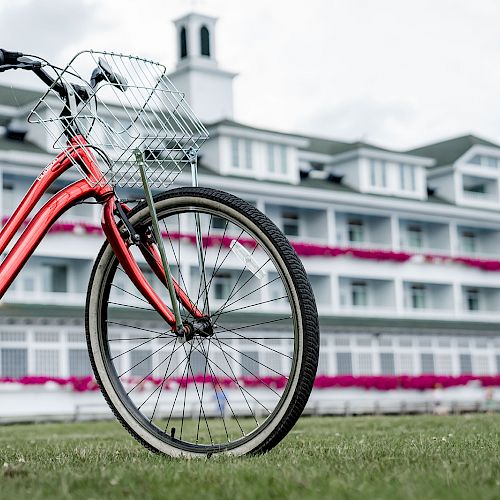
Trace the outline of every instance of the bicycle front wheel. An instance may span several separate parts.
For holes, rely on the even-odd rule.
[[[197,332],[187,341],[177,336],[135,289],[119,264],[109,244],[104,244],[96,260],[88,290],[86,318],[87,339],[92,366],[102,392],[116,416],[132,435],[150,449],[173,456],[209,456],[215,453],[242,454],[264,452],[276,445],[289,431],[302,413],[312,388],[318,361],[319,334],[317,313],[313,294],[303,266],[286,238],[269,219],[250,204],[229,194],[206,188],[180,188],[155,197],[155,205],[167,255],[173,276],[210,322],[210,329]],[[152,218],[146,205],[140,204],[128,215],[137,233],[147,232]],[[168,305],[168,291],[145,266],[144,274]],[[188,311],[179,304],[184,322],[192,321]],[[139,250],[134,248],[139,263],[141,258]]]

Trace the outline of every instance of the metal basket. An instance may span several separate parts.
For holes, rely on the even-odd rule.
[[[138,57],[89,50],[78,53],[57,77],[55,83],[43,96],[32,111],[28,119],[29,123],[41,123],[47,131],[55,149],[65,150],[68,146],[66,132],[78,130],[86,139],[88,148],[100,159],[99,163],[103,177],[89,180],[97,185],[107,183],[115,187],[142,187],[141,178],[136,160],[138,153],[142,156],[147,179],[150,187],[161,188],[168,187],[182,171],[184,167],[192,162],[202,144],[208,137],[208,131],[197,118],[185,100],[184,94],[177,90],[167,76],[165,67],[158,63]],[[59,84],[84,86],[90,97],[86,102],[71,107],[70,117],[61,118],[60,114],[66,104],[52,88]],[[93,70],[104,62],[123,78],[120,85],[114,85],[106,77],[92,89],[87,83]]]

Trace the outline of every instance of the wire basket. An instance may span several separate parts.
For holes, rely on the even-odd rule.
[[[45,93],[32,111],[28,119],[29,123],[41,123],[48,133],[55,149],[65,151],[68,147],[68,136],[78,133],[85,137],[87,144],[82,147],[90,149],[97,158],[103,177],[89,179],[91,183],[133,188],[142,186],[137,159],[138,152],[142,159],[149,185],[153,188],[164,188],[169,186],[183,170],[196,156],[202,144],[208,137],[208,131],[197,118],[185,100],[184,94],[178,91],[167,76],[165,67],[158,63],[137,57],[89,50],[78,53],[58,75],[52,87]],[[62,84],[71,89],[83,88],[89,98],[83,102],[72,101],[69,106],[53,89]],[[88,177],[72,157],[68,156],[83,175]],[[87,82],[91,76],[97,75],[92,87]],[[61,117],[61,111],[66,108],[67,116]]]

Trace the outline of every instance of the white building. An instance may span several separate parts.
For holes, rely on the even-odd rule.
[[[191,13],[175,22],[178,36],[178,63],[170,78],[185,93],[193,108],[209,128],[210,138],[201,151],[200,184],[226,190],[257,205],[293,240],[311,279],[321,319],[320,374],[461,374],[494,374],[500,372],[500,146],[474,136],[460,137],[408,151],[395,151],[360,142],[351,143],[257,128],[238,123],[233,116],[232,82],[235,75],[218,67],[215,55],[215,18]],[[61,223],[50,232],[0,304],[0,377],[86,375],[90,370],[84,338],[83,312],[88,275],[104,237],[92,228],[99,226],[99,206],[82,204],[65,215]],[[24,121],[40,93],[0,85],[0,208],[5,222],[35,177],[54,155],[43,146],[48,141]],[[188,171],[177,184],[190,184]],[[122,363],[133,365],[132,355]]]

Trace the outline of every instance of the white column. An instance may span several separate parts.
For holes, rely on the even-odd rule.
[[[396,313],[399,315],[403,315],[405,311],[404,306],[404,291],[403,280],[399,278],[395,278],[394,282],[395,300]]]
[[[401,247],[400,234],[399,218],[395,215],[391,215],[391,231],[392,249],[395,251],[399,251]]]
[[[69,326],[67,324],[59,327],[59,337],[60,335],[59,344],[59,377],[69,377],[69,353],[68,351],[69,345],[67,341],[67,333],[69,329],[65,327]],[[81,325],[80,328],[84,329],[84,325]]]
[[[340,309],[340,297],[339,278],[337,274],[331,272],[330,279],[330,287],[332,300],[331,301],[331,308],[332,312],[338,312]]]
[[[328,207],[327,212],[327,241],[328,245],[333,246],[337,243],[336,238],[336,221],[334,208]]]
[[[453,306],[454,314],[455,316],[459,316],[462,310],[462,294],[460,282],[455,282],[452,284],[453,296]]]
[[[449,225],[449,230],[450,252],[450,256],[454,256],[459,254],[458,230],[456,221],[451,221]]]

